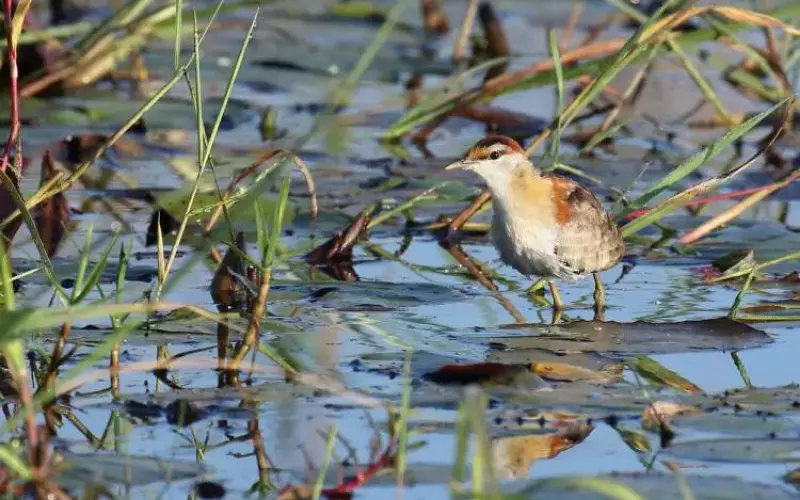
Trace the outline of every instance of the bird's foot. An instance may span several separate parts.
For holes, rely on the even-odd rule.
[[[532,285],[526,290],[526,294],[532,296],[542,296],[544,293],[544,286],[548,283],[544,278],[540,278]]]

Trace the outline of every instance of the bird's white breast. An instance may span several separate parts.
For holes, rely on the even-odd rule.
[[[501,258],[504,262],[526,276],[561,277],[561,266],[555,253],[557,230],[554,222],[548,223],[538,213],[538,217],[525,217],[524,213],[519,213],[514,207],[502,202],[494,202],[493,207],[492,236]]]

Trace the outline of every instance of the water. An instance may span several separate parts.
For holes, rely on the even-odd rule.
[[[459,211],[478,184],[471,176],[445,173],[440,168],[485,133],[482,125],[454,118],[434,133],[428,146],[440,158],[424,159],[412,149],[409,161],[400,163],[377,142],[379,135],[403,113],[402,85],[414,64],[400,56],[418,55],[420,33],[406,30],[393,34],[353,95],[353,104],[300,150],[317,183],[322,214],[312,241],[303,178],[294,174],[291,189],[294,216],[281,243],[295,257],[277,267],[261,339],[267,346],[290,355],[321,378],[311,385],[290,385],[265,355],[256,356],[256,369],[241,389],[218,388],[216,325],[208,320],[166,323],[152,333],[134,332],[122,345],[120,387],[111,391],[105,358],[59,408],[66,421],[57,431],[57,445],[70,451],[151,457],[203,465],[202,477],[223,485],[231,498],[241,497],[259,478],[258,455],[270,465],[269,480],[278,487],[316,481],[315,469],[324,462],[327,432],[333,425],[366,467],[375,433],[386,443],[387,412],[363,403],[398,403],[408,381],[403,376],[405,354],[412,351],[412,386],[411,442],[420,444],[409,451],[406,498],[446,498],[456,451],[453,425],[462,388],[436,387],[421,376],[449,362],[520,362],[475,339],[515,322],[509,305],[529,323],[549,323],[552,311],[536,304],[524,293],[530,282],[502,264],[485,236],[467,238],[462,250],[497,273],[499,293],[489,292],[465,272],[429,231],[404,235],[401,217],[375,229],[353,255],[359,282],[337,282],[305,265],[299,255],[345,224],[347,219],[378,200],[400,202],[443,180],[462,182],[451,197],[415,208],[415,218],[424,222]],[[642,429],[641,412],[653,401],[680,400],[725,414],[730,409],[712,397],[746,385],[729,352],[715,347],[702,326],[695,331],[703,350],[685,337],[649,358],[700,388],[704,394],[686,395],[626,369],[618,382],[607,387],[540,380],[512,395],[490,388],[495,404],[485,417],[492,437],[495,474],[512,489],[532,479],[618,472],[644,473],[652,455],[633,451],[621,438],[619,428],[639,431],[658,450],[658,435]],[[307,105],[323,103],[338,80],[323,73],[350,69],[379,26],[333,18],[316,2],[266,5],[236,88],[226,127],[214,147],[215,172],[222,187],[265,148],[257,129],[264,107],[273,106],[286,135],[268,146],[288,147],[315,123]],[[94,262],[117,231],[133,247],[124,300],[135,301],[151,286],[158,266],[152,249],[143,244],[152,208],[140,200],[111,195],[116,190],[189,189],[196,159],[192,109],[182,84],[146,116],[147,136],[126,135],[124,141],[137,147],[115,152],[111,166],[119,175],[97,190],[78,185],[67,194],[75,226],[53,262],[61,278],[73,277],[88,227],[93,228]],[[619,283],[620,266],[604,273],[608,306],[605,320],[623,323],[705,320],[726,316],[740,285],[703,283],[703,273],[714,259],[738,248],[753,248],[758,261],[774,258],[797,249],[797,201],[789,189],[704,240],[688,254],[629,243],[627,253],[640,255],[637,265]],[[660,129],[637,120],[636,133],[594,158],[578,158],[566,143],[562,160],[634,195],[723,131],[694,129],[674,120],[694,105],[700,95],[680,66],[660,60],[648,81],[639,111],[665,123]],[[41,122],[24,129],[25,153],[32,163],[21,188],[28,195],[37,188],[41,157],[47,148],[64,157],[56,142],[70,134],[111,133],[138,105],[121,99],[129,92],[103,86],[50,101],[43,107],[25,105]],[[773,388],[799,381],[797,322],[753,324],[769,338],[737,353],[754,387]],[[496,1],[514,52],[510,71],[546,57],[545,29],[565,23],[567,3]],[[253,9],[242,7],[221,15],[221,28],[210,31],[202,56],[207,119],[212,119],[236,50]],[[675,460],[685,476],[734,476],[770,494],[793,495],[780,478],[794,466],[780,457],[757,463],[725,463],[699,454]],[[175,264],[177,283],[162,300],[217,311],[208,289],[215,269],[187,245]],[[630,359],[607,352],[584,351],[576,341],[572,352],[542,350],[537,361],[564,362],[594,370]],[[503,96],[494,103],[549,120],[554,106],[552,87]],[[78,355],[63,366],[66,371],[110,332],[107,316],[74,322],[71,340],[79,345]],[[162,38],[149,45],[143,57],[155,80],[144,87],[154,88],[171,73],[172,47],[167,29]],[[592,320],[592,283],[562,286],[566,320]],[[745,306],[780,300],[797,306],[797,284],[756,283],[745,298]],[[197,479],[158,481],[133,489],[132,496],[185,497]],[[744,401],[742,417],[774,404],[792,423],[782,436],[797,435],[791,394]],[[181,398],[208,410],[208,416],[186,428],[169,421],[167,405]],[[46,307],[52,294],[42,273],[28,277],[18,303]],[[663,221],[682,234],[732,203],[721,201],[698,217],[682,210]],[[379,499],[395,494],[395,475],[376,476],[355,491],[359,498]],[[545,414],[547,430],[501,430],[494,417],[515,418]],[[15,269],[35,267],[38,257],[24,228],[15,241]],[[234,227],[247,233],[249,255],[258,255],[252,209],[243,208]],[[191,365],[156,377],[153,362],[188,352]],[[773,181],[759,163],[736,181],[737,190]],[[699,499],[716,490],[726,498],[740,498],[746,487],[735,482],[722,489],[691,483]],[[761,110],[726,86],[720,94],[731,112]],[[566,420],[589,426],[591,433],[569,445],[559,444]],[[678,428],[675,443],[726,435],[690,426]],[[576,39],[609,8],[590,2],[582,16]],[[435,62],[447,66],[456,31],[435,42]],[[158,403],[161,408],[150,421],[138,418],[127,401]],[[49,352],[58,330],[40,332],[27,346]],[[258,63],[274,59],[298,63],[314,72],[270,68]],[[114,248],[102,291],[113,294],[117,252]],[[788,274],[797,264],[791,261],[768,269],[770,279]],[[699,170],[705,178],[729,159],[725,153]],[[461,18],[461,4],[449,2],[446,9],[454,26]],[[90,473],[104,470],[102,455],[95,462],[77,463]],[[416,30],[420,24],[415,6],[402,18]],[[326,488],[336,484],[341,467],[332,463]],[[65,105],[83,107],[70,117],[53,111]],[[426,90],[444,80],[434,73],[425,79]],[[399,185],[384,191],[374,188],[392,177]],[[771,432],[756,425],[755,436],[769,441]],[[602,421],[611,415],[623,422],[617,429]],[[325,393],[332,383],[354,392]],[[377,257],[377,249],[401,254],[390,259]],[[346,458],[347,448],[339,443],[334,458]],[[659,454],[651,468],[667,472]],[[247,326],[242,319],[235,322],[233,337]],[[754,136],[748,138],[744,153],[754,152]],[[709,118],[714,110],[703,109],[694,119]],[[204,188],[213,189],[213,177],[206,175]],[[664,141],[667,130],[676,134],[670,145]],[[774,221],[783,209],[787,225]],[[720,89],[719,76],[704,68]],[[655,241],[658,231],[641,232]],[[103,433],[113,437],[98,445]],[[612,30],[603,37],[625,35]],[[109,486],[124,495],[124,486]]]

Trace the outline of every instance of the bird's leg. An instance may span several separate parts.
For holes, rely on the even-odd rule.
[[[547,283],[548,283],[553,300],[553,308],[557,310],[563,309],[563,304],[561,299],[560,294],[556,285],[555,282],[548,280]]]
[[[598,272],[594,272],[593,277],[595,286],[593,295],[594,301],[594,307],[596,312],[602,311],[605,307],[605,295],[602,282],[600,276]]]

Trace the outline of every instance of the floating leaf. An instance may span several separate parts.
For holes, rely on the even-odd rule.
[[[535,335],[502,337],[494,335],[487,337],[471,337],[469,341],[487,343],[495,350],[512,350],[545,349],[555,352],[591,352],[625,354],[643,354],[687,352],[705,350],[738,350],[762,346],[774,342],[769,335],[748,325],[724,317],[704,320],[657,323],[642,321],[628,323],[591,321],[575,321],[556,325],[544,324],[513,324],[501,328],[501,330],[532,330]]]
[[[683,429],[707,432],[735,434],[741,437],[752,436],[764,437],[774,434],[780,434],[786,432],[798,430],[798,424],[790,419],[782,417],[765,415],[720,413],[714,413],[686,414],[677,416],[671,423],[675,429]]]
[[[523,365],[506,365],[498,363],[477,363],[473,364],[454,364],[446,365],[433,372],[426,374],[423,378],[435,383],[445,385],[453,384],[460,385],[478,384],[507,385],[515,384],[526,379],[526,375],[531,375],[527,367]]]
[[[606,494],[588,488],[583,476],[567,476],[563,478],[537,480],[522,487],[509,485],[509,489],[525,498],[556,498],[560,500],[606,500],[610,498],[623,499],[685,500],[686,498],[675,475],[659,473],[637,473],[615,473],[607,475],[587,477],[585,479],[602,480],[627,486],[635,492],[635,496],[616,494]],[[750,500],[782,500],[797,499],[796,494],[779,485],[748,482],[734,476],[685,475],[684,478],[695,499],[732,500],[746,498]]]
[[[57,467],[60,483],[68,488],[72,487],[79,488],[89,482],[98,482],[102,484],[112,484],[138,486],[162,482],[170,482],[195,478],[205,473],[207,469],[202,463],[157,457],[114,455],[96,452],[88,453],[78,453],[66,452]]]
[[[744,438],[710,439],[676,442],[662,452],[677,458],[715,462],[738,463],[767,463],[772,462],[789,463],[800,462],[800,439],[788,438]]]

